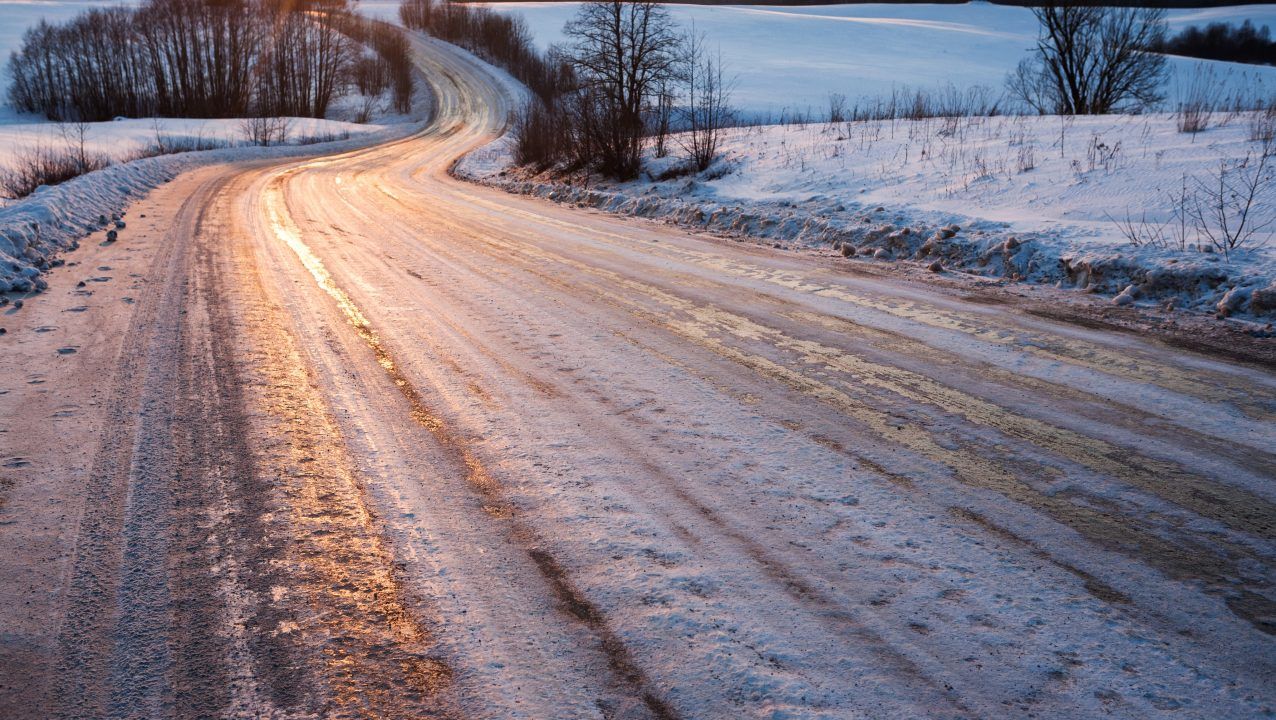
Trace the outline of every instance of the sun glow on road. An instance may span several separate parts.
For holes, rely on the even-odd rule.
[[[474,452],[452,434],[436,414],[430,410],[419,392],[403,373],[372,327],[368,319],[345,291],[338,286],[322,261],[302,239],[300,230],[288,214],[282,188],[288,177],[287,172],[275,178],[264,192],[264,205],[273,233],[293,251],[322,290],[335,300],[339,309],[360,337],[372,349],[377,361],[410,405],[412,418],[430,432],[446,448],[454,452],[466,469],[467,479],[484,497],[483,510],[492,516],[508,518],[513,513],[509,503],[500,493],[498,486]]]
[[[272,182],[265,195],[265,205],[272,231],[280,239],[293,251],[321,288],[337,302],[338,306],[351,324],[362,334],[369,334],[369,342],[375,342],[376,338],[366,317],[345,292],[338,287],[321,260],[317,257],[300,237],[300,232],[287,213],[281,189],[285,176],[281,175]]]

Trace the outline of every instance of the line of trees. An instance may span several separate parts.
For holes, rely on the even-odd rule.
[[[1258,29],[1250,20],[1245,20],[1241,25],[1235,26],[1221,22],[1211,23],[1204,27],[1192,26],[1152,47],[1156,52],[1206,59],[1255,64],[1276,65],[1276,42],[1272,42],[1270,28],[1265,25]]]
[[[405,113],[410,111],[414,86],[413,67],[409,42],[401,30],[385,23],[368,19],[352,13],[330,13],[329,20],[341,33],[373,50],[372,54],[357,54],[349,68],[349,78],[361,94],[369,97],[378,95],[388,89],[392,90],[394,106],[398,112]]]
[[[406,42],[387,26],[366,24],[349,16],[346,0],[147,0],[135,8],[92,9],[59,26],[43,22],[26,31],[21,49],[11,55],[9,100],[17,110],[43,114],[50,119],[100,121],[119,116],[213,117],[324,116],[337,93],[350,79],[350,70],[358,54],[348,32],[375,48],[395,86],[397,103],[410,103],[411,77]]]
[[[686,157],[685,170],[703,171],[718,157],[722,130],[735,122],[730,100],[734,82],[726,73],[719,55],[709,53],[704,35],[680,30],[663,5],[650,1],[599,0],[583,4],[564,30],[568,40],[563,47],[551,48],[550,55],[568,68],[571,84],[557,96],[535,100],[522,112],[514,132],[516,158],[524,164],[543,167],[587,168],[617,179],[631,179],[641,172],[643,149],[651,145],[658,157],[667,155],[670,133]]]
[[[663,6],[650,0],[606,0],[584,3],[564,30],[570,41],[543,54],[537,52],[522,17],[502,15],[487,8],[437,0],[404,0],[399,9],[403,24],[464,47],[508,70],[534,92],[531,101],[516,113],[514,132],[516,162],[540,168],[555,166],[595,170],[607,176],[626,179],[639,174],[643,149],[651,144],[660,156],[666,153],[667,138],[673,128],[689,130],[677,143],[697,170],[706,168],[717,155],[721,128],[732,120],[729,102],[732,83],[724,74],[720,59],[706,52],[704,37],[683,35]]]

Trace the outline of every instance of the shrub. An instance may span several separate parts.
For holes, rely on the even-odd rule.
[[[1271,164],[1276,147],[1265,143],[1258,153],[1247,155],[1243,160],[1231,161],[1223,160],[1208,182],[1198,181],[1198,192],[1189,210],[1199,235],[1228,257],[1233,251],[1256,245],[1261,233],[1276,223],[1276,215],[1273,211],[1272,189],[1276,184]]]
[[[0,193],[11,200],[28,196],[41,186],[60,184],[85,173],[104,168],[110,164],[107,158],[97,155],[84,156],[72,149],[57,151],[41,147],[18,154],[8,167],[0,170]]]
[[[514,158],[516,163],[542,170],[567,160],[570,154],[571,142],[568,119],[558,103],[548,104],[534,98],[517,114],[512,131],[514,146]]]
[[[1176,122],[1179,132],[1196,134],[1207,129],[1210,123],[1215,109],[1220,103],[1216,96],[1217,83],[1212,71],[1204,70],[1198,68],[1186,90],[1176,115]]]
[[[1276,137],[1276,98],[1254,112],[1249,116],[1249,127],[1248,140],[1261,143],[1266,147],[1271,146]]]

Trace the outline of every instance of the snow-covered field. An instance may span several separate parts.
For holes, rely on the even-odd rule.
[[[797,7],[669,5],[673,17],[686,27],[705,33],[711,47],[720,49],[725,66],[738,77],[734,100],[740,109],[761,116],[826,111],[828,94],[841,93],[851,98],[882,96],[904,87],[932,90],[951,85],[963,90],[980,85],[1000,93],[1005,77],[1035,42],[1037,23],[1027,9],[981,3],[961,4],[859,4]],[[1262,67],[1174,58],[1170,65],[1179,85],[1190,82],[1200,67],[1213,68],[1218,89],[1276,92],[1276,67]],[[498,11],[524,15],[540,48],[563,41],[562,25],[576,13],[579,2],[516,2],[489,4]],[[1240,22],[1245,19],[1276,28],[1276,4],[1171,11],[1171,29],[1214,21]]]
[[[88,154],[106,157],[113,161],[125,160],[157,145],[178,143],[189,140],[224,146],[234,146],[246,142],[248,135],[240,119],[152,119],[146,118],[87,124],[85,148]],[[74,126],[47,122],[0,122],[0,166],[27,150],[44,149],[58,151],[78,141]],[[310,118],[288,118],[285,142],[330,138],[339,139],[377,132],[385,129],[385,124],[363,124],[334,120],[322,120]]]
[[[1043,282],[1116,295],[1126,290],[1132,300],[1212,310],[1225,300],[1228,311],[1268,316],[1276,307],[1276,188],[1271,159],[1249,222],[1268,223],[1245,247],[1228,255],[1201,251],[1192,210],[1208,204],[1206,188],[1216,186],[1221,162],[1232,168],[1249,158],[1248,173],[1255,169],[1262,148],[1249,138],[1252,116],[1216,117],[1213,127],[1195,136],[1178,132],[1173,115],[1076,117],[1016,117],[772,126],[727,131],[722,160],[700,176],[569,186],[547,180],[499,174],[509,161],[505,145],[499,143],[469,158],[462,171],[522,191],[596,207],[802,247],[852,246],[856,255],[883,260],[912,259],[987,276]],[[1136,248],[1121,230],[1128,218],[1152,242]],[[659,175],[680,160],[648,156],[649,172]],[[943,229],[954,224],[962,229],[952,237]]]

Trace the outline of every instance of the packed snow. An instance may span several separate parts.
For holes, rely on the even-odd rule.
[[[827,110],[829,93],[840,93],[851,99],[879,97],[904,88],[935,90],[953,87],[963,91],[979,86],[999,95],[1006,76],[1035,43],[1037,23],[1027,8],[977,3],[960,4],[858,4],[796,7],[760,6],[669,5],[672,17],[685,27],[705,34],[711,48],[719,49],[727,71],[736,76],[735,103],[741,110],[763,119],[792,113],[820,114]],[[1225,94],[1247,91],[1276,93],[1276,68],[1174,58],[1169,63],[1175,80],[1169,95],[1177,96],[1202,68],[1213,71],[1215,90]],[[539,48],[564,41],[563,24],[577,12],[579,2],[515,2],[489,4],[495,10],[523,15]],[[1170,11],[1170,31],[1189,25],[1218,21],[1238,23],[1247,19],[1276,28],[1276,4]]]
[[[751,127],[727,130],[721,160],[702,174],[678,173],[677,149],[667,158],[647,157],[647,176],[628,183],[571,183],[509,171],[508,143],[499,142],[469,157],[459,172],[518,191],[623,213],[668,220],[725,234],[808,248],[837,249],[870,262],[907,259],[986,276],[1046,283],[1111,294],[1119,304],[1152,303],[1266,317],[1276,311],[1276,216],[1276,191],[1271,158],[1249,222],[1264,227],[1245,244],[1225,254],[1199,236],[1192,211],[1203,205],[1223,163],[1234,180],[1257,169],[1263,144],[1250,138],[1257,114],[1216,115],[1210,128],[1196,135],[1179,132],[1173,114],[1139,116],[971,118]]]

